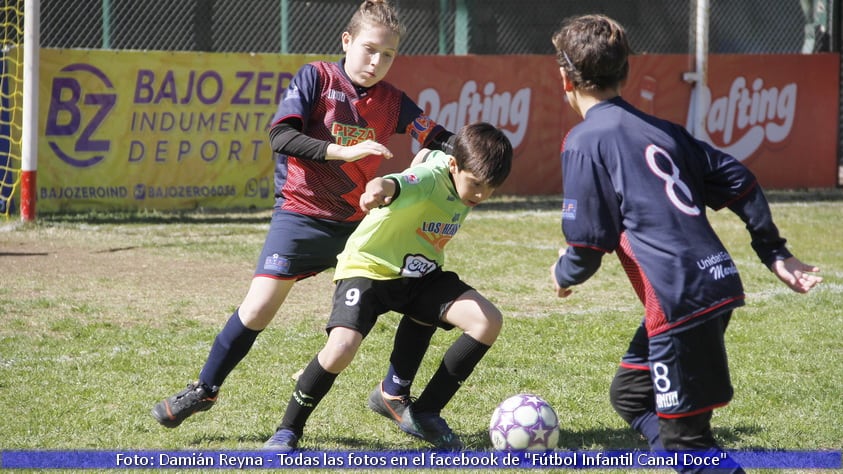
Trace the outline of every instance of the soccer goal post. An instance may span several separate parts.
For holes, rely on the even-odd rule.
[[[37,131],[40,35],[39,30],[39,0],[4,0],[0,12],[0,20],[2,35],[0,39],[0,136],[0,217],[8,218],[19,208],[23,222],[35,220],[37,155],[38,135]]]
[[[25,0],[24,13],[24,49],[23,72],[23,99],[21,156],[22,160],[21,173],[21,220],[26,221],[34,221],[36,212],[36,176],[38,160],[38,110],[39,72],[40,29],[40,0]]]

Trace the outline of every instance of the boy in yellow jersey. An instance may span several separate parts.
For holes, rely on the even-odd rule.
[[[334,279],[336,283],[332,313],[327,325],[328,339],[325,346],[308,365],[299,378],[277,432],[265,443],[264,448],[286,451],[296,448],[308,417],[331,387],[337,375],[349,365],[363,340],[381,314],[392,311],[410,315],[420,323],[450,329],[457,327],[464,331],[446,352],[438,369],[416,401],[402,405],[400,411],[391,415],[375,410],[393,419],[403,431],[427,441],[439,449],[460,450],[464,445],[439,414],[496,339],[502,326],[502,315],[495,306],[452,272],[443,270],[446,245],[459,229],[471,208],[488,198],[505,180],[511,170],[512,146],[502,131],[487,123],[476,123],[465,127],[457,134],[452,156],[438,150],[427,153],[423,162],[404,171],[371,180],[360,199],[360,206],[367,215],[348,240],[344,251],[339,255]]]

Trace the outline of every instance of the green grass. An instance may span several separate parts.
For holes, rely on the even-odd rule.
[[[217,406],[170,431],[161,427],[148,415],[153,404],[196,378],[214,337],[245,293],[267,227],[269,212],[213,213],[168,213],[159,212],[41,216],[35,225],[6,224],[0,231],[0,416],[4,430],[0,449],[78,449],[253,450],[273,433],[294,385],[291,375],[304,366],[323,345],[332,289],[329,272],[301,282],[251,352],[227,380]],[[599,273],[567,299],[554,298],[548,271],[562,240],[557,199],[500,198],[479,207],[450,245],[447,265],[501,307],[507,320],[499,340],[443,413],[471,450],[489,450],[488,420],[497,403],[517,392],[535,392],[550,401],[561,417],[560,449],[602,450],[647,447],[612,410],[606,394],[618,361],[643,313],[614,256],[607,256]],[[728,211],[712,213],[712,221],[740,267],[749,304],[736,312],[726,337],[736,395],[730,406],[716,411],[713,423],[718,440],[728,449],[841,450],[843,437],[843,192],[770,194],[774,216],[792,251],[804,261],[820,265],[825,281],[811,294],[799,295],[786,289],[755,257],[742,223]],[[397,450],[426,448],[365,408],[366,396],[384,373],[398,315],[384,314],[354,360],[310,419],[301,447],[320,450]],[[414,387],[419,392],[457,333],[438,331]]]

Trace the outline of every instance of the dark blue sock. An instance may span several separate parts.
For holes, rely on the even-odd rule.
[[[217,387],[221,386],[229,374],[234,368],[248,353],[261,331],[252,330],[243,325],[239,317],[239,313],[236,309],[222,330],[216,337],[204,366],[199,376],[199,381],[210,387]]]
[[[392,396],[410,395],[412,383],[416,375],[436,328],[435,326],[428,326],[417,323],[407,316],[403,316],[396,331],[393,350],[390,356],[390,365],[382,386],[384,392]]]
[[[647,440],[651,451],[664,451],[665,449],[660,438],[659,431],[659,425],[658,416],[653,412],[647,412],[632,420],[630,424],[632,428],[643,435]]]

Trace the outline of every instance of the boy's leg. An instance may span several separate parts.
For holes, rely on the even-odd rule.
[[[713,435],[711,421],[713,409],[727,404],[732,398],[733,390],[731,385],[724,339],[724,334],[732,312],[728,311],[715,318],[676,334],[650,339],[651,361],[654,391],[661,394],[661,399],[657,396],[657,409],[660,415],[659,419],[660,437],[665,449],[671,451],[692,450],[700,452],[712,451],[718,453],[722,452]],[[744,472],[738,464],[732,464],[710,472]],[[680,472],[709,473],[709,469],[684,468]],[[688,417],[685,413],[694,413]]]
[[[479,342],[466,334],[462,334],[451,346],[446,352],[438,368],[413,406],[413,410],[415,414],[427,412],[432,413],[439,413],[446,406],[486,353],[491,346]]]
[[[723,450],[717,445],[711,427],[712,410],[691,416],[679,418],[659,418],[661,436],[666,450],[671,451],[694,451],[698,453],[708,453],[712,456],[719,456]],[[706,473],[717,474],[741,474],[745,472],[740,466],[733,462],[728,467],[710,468],[685,467],[678,470],[684,474],[702,474]]]
[[[319,364],[318,356],[313,358],[298,379],[292,395],[288,403],[282,420],[273,436],[264,444],[264,448],[282,451],[288,451],[296,448],[307,420],[321,400],[328,392],[332,386],[338,374],[328,372]]]
[[[216,337],[204,366],[200,373],[199,381],[210,386],[221,386],[230,373],[248,353],[260,332],[268,326],[281,306],[295,283],[293,279],[282,280],[264,277],[254,277],[248,292],[240,306],[231,317],[224,328]]]
[[[159,402],[153,407],[152,414],[162,425],[171,428],[177,427],[187,418],[197,412],[210,409],[216,400],[220,387],[230,373],[249,352],[259,334],[270,322],[288,294],[295,281],[256,277],[252,281],[248,294],[239,308],[231,315],[223,328],[215,338],[197,382],[189,384],[187,389]]]
[[[649,446],[652,451],[663,451],[664,447],[660,438],[659,420],[655,410],[654,392],[649,370],[635,369],[622,366],[617,369],[610,388],[610,401],[616,412],[636,431],[645,437]]]
[[[497,338],[502,327],[502,315],[495,306],[475,290],[470,289],[451,302],[442,316],[442,322],[462,329],[463,333],[446,352],[438,369],[414,405],[415,413],[430,412],[437,413],[443,409],[480,361]]]
[[[441,410],[446,406],[486,353],[499,335],[502,325],[502,315],[496,307],[476,291],[469,288],[458,297],[450,301],[441,317],[442,323],[447,326],[452,325],[463,330],[463,334],[456,340],[446,352],[440,365],[417,400],[408,411],[408,415],[401,421],[402,429],[406,429],[408,425],[420,433],[424,439],[441,449],[462,449],[463,445],[440,415]],[[456,277],[455,273],[441,279],[440,283]]]
[[[659,423],[655,406],[655,393],[648,363],[649,350],[646,329],[642,322],[632,339],[619,367],[612,381],[610,389],[610,402],[617,413],[636,431],[645,437],[652,452],[664,450],[659,434]]]
[[[370,393],[367,404],[370,409],[400,425],[405,412],[412,403],[411,395],[411,387],[437,326],[413,320],[410,316],[404,315],[399,323],[390,360],[390,365],[385,378]],[[409,431],[411,435],[420,437],[420,433]]]
[[[415,321],[412,317],[404,315],[399,323],[396,333],[392,352],[390,356],[390,364],[387,374],[382,383],[382,389],[384,394],[392,396],[409,396],[411,392],[411,386],[430,343],[432,337],[436,330],[436,326]]]
[[[332,327],[330,331],[326,345],[312,360],[304,370],[297,380],[293,393],[288,403],[282,420],[277,429],[276,434],[265,443],[264,448],[282,450],[290,450],[295,448],[303,433],[304,427],[309,417],[331,388],[338,374],[348,366],[359,348],[363,335],[355,330],[344,327]]]

